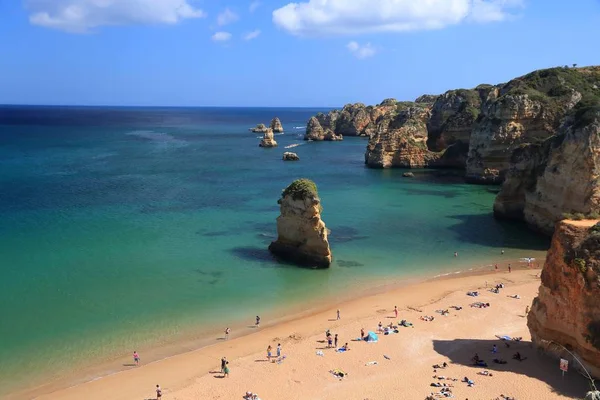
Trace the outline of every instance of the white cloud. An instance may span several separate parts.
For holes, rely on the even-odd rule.
[[[383,32],[397,32],[438,29],[468,21],[482,22],[501,21],[511,16],[510,12],[523,6],[523,0],[357,0],[307,0],[299,3],[291,3],[273,11],[273,23],[292,34],[299,36],[313,36],[344,35]]]
[[[228,8],[226,8],[223,12],[218,15],[217,19],[217,23],[219,26],[223,26],[237,21],[239,18],[239,16]]]
[[[255,39],[261,34],[261,30],[257,29],[256,30],[249,32],[243,35],[243,39],[247,41]]]
[[[211,39],[214,41],[219,42],[225,42],[230,40],[232,36],[231,33],[222,31],[219,31],[212,35]]]
[[[102,26],[113,25],[146,24],[175,24],[185,19],[205,17],[205,13],[201,10],[192,6],[188,0],[138,0],[134,1],[114,0],[24,0],[25,6],[29,13],[30,24],[76,33],[85,33]]]
[[[362,45],[354,41],[350,41],[346,46],[346,47],[355,57],[359,59],[363,59],[371,57],[376,54],[376,49],[369,43]]]
[[[254,1],[250,4],[249,9],[252,14],[261,4],[261,2],[259,1]]]

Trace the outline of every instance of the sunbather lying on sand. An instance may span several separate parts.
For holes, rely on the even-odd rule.
[[[518,294],[507,296],[515,299],[520,299],[520,296]]]
[[[507,364],[507,360],[506,362],[505,360],[496,358],[496,359],[493,360],[494,363],[501,364]]]
[[[517,352],[513,355],[513,359],[520,361],[523,361],[527,359],[527,357],[522,357],[520,353],[518,352]]]
[[[432,316],[421,316],[420,319],[424,321],[430,322],[434,320],[434,317]]]
[[[472,307],[479,308],[485,308],[490,307],[490,303],[476,302],[469,305]]]
[[[401,320],[399,323],[399,326],[408,327],[413,327],[413,324],[405,320]]]
[[[461,306],[453,306],[449,307],[452,308],[456,310],[461,310],[464,308]]]
[[[476,291],[471,291],[467,292],[467,295],[470,296],[475,297],[479,295],[480,294]]]
[[[479,375],[488,376],[493,376],[493,374],[486,370],[478,372]]]
[[[433,365],[433,368],[437,369],[444,368],[445,368],[449,365],[445,362],[443,362],[443,364],[441,366],[438,364]]]

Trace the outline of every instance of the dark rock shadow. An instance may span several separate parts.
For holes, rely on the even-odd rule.
[[[550,245],[550,238],[541,234],[531,231],[524,222],[499,220],[495,219],[491,212],[487,214],[471,215],[456,215],[450,216],[458,222],[448,228],[459,236],[459,240],[489,247],[504,248],[511,248],[546,251]]]
[[[347,226],[337,226],[331,228],[331,234],[329,235],[329,239],[330,243],[344,243],[357,240],[366,239],[369,237],[365,236],[359,234],[359,230],[353,227]]]
[[[267,262],[272,263],[276,261],[275,257],[269,252],[267,248],[247,246],[248,247],[237,247],[230,249],[230,252],[237,257],[242,259],[246,261],[252,261]]]
[[[340,267],[347,268],[362,267],[365,265],[359,262],[343,260],[335,260],[335,263]]]
[[[433,347],[436,352],[449,358],[453,364],[459,364],[465,366],[472,366],[473,372],[469,374],[468,378],[476,382],[483,378],[476,373],[484,370],[493,371],[508,371],[516,374],[525,375],[543,382],[550,386],[553,392],[572,398],[582,398],[589,389],[588,381],[582,376],[574,371],[569,371],[564,380],[558,366],[558,361],[540,352],[533,347],[531,342],[526,341],[516,342],[506,342],[499,340],[460,339],[452,340],[433,340]],[[474,366],[471,360],[475,353],[489,365],[485,368]],[[517,352],[528,359],[522,361],[513,360],[512,355]],[[495,358],[506,360],[507,364],[497,364],[491,361]],[[491,350],[494,343],[498,348],[498,353],[492,355]],[[505,343],[509,344],[510,348],[505,347]]]

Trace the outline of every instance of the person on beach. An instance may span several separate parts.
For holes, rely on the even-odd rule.
[[[256,316],[256,324],[255,322],[256,327],[259,327],[260,321],[260,317],[258,316]]]
[[[343,347],[342,345],[342,349],[346,351],[350,350],[349,347],[348,343],[345,343]]]
[[[328,335],[327,338],[328,344],[328,348],[330,348],[334,345],[332,343],[332,339],[331,335]]]
[[[504,254],[504,250],[502,248],[501,252],[502,256]]]
[[[395,319],[396,318],[397,320],[398,316],[398,310],[396,305],[394,308]]]
[[[138,353],[136,352],[138,351],[134,351],[133,354],[133,358],[136,365],[136,366],[140,366],[139,365],[140,358]]]
[[[281,344],[278,344],[277,346],[276,353],[278,358],[281,357]],[[337,338],[337,335],[336,336]]]
[[[337,348],[338,342],[338,334],[335,334],[334,339],[334,347]]]
[[[341,310],[337,309],[337,320],[340,320],[340,311]]]
[[[270,344],[267,349],[267,357],[270,362],[272,355],[272,348]]]
[[[508,264],[508,272],[511,273],[511,264]]]
[[[224,379],[225,377],[229,377],[229,375],[230,371],[228,366],[229,362],[226,362],[226,363],[223,370],[223,375]]]
[[[498,264],[495,264],[495,271],[498,271]]]
[[[378,325],[378,332],[383,332],[383,326],[381,320]]]
[[[360,338],[363,339],[364,339],[365,335],[364,328],[361,328],[360,333]]]
[[[525,316],[527,316],[529,312],[529,306],[526,306],[525,312]]]
[[[227,363],[226,357],[222,357],[221,362],[221,371],[223,374],[226,365]]]
[[[492,353],[495,353],[493,354],[497,353],[497,347],[494,343],[492,350]]]
[[[162,390],[158,384],[156,386],[156,396],[157,400],[160,400],[162,397]]]
[[[230,332],[230,328],[228,326],[225,331],[225,340],[228,340]]]

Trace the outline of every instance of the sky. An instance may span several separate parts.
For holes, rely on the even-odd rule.
[[[289,0],[0,0],[0,104],[182,106],[262,106],[335,107],[356,102],[375,104],[386,98],[412,100],[422,94],[438,94],[450,89],[473,87],[481,83],[501,83],[536,69],[564,65],[600,65],[600,0],[298,0],[294,3]]]

